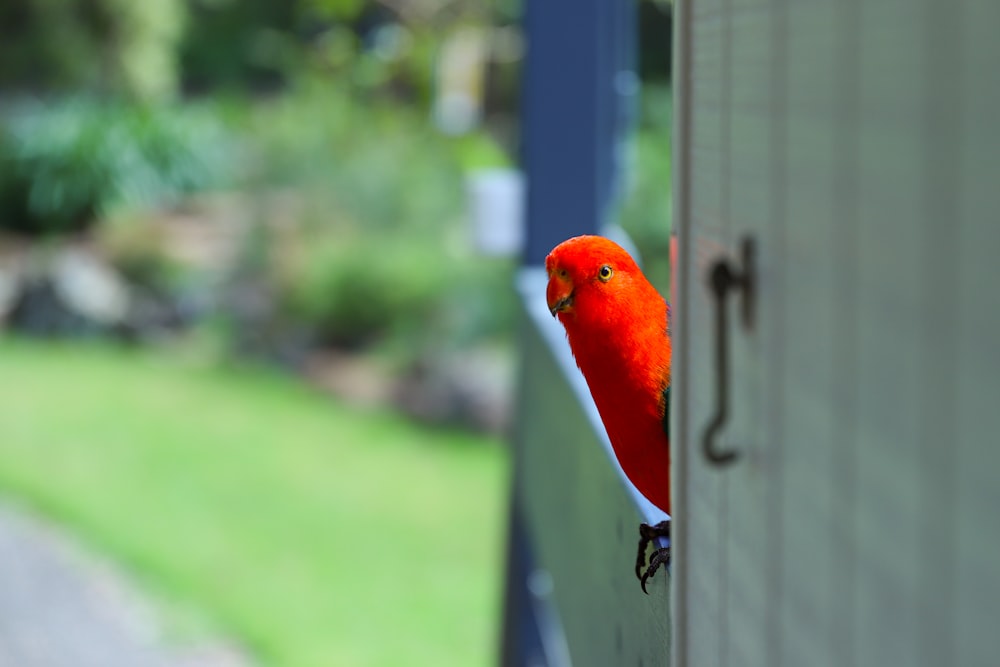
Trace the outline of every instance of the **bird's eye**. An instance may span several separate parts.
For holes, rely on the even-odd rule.
[[[606,282],[610,280],[614,273],[612,267],[609,265],[604,265],[599,268],[598,277],[602,282]]]

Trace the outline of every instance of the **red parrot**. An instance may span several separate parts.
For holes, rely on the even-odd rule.
[[[669,446],[668,428],[671,368],[670,305],[648,281],[630,255],[614,241],[598,236],[585,235],[572,238],[556,246],[545,259],[548,278],[546,295],[549,311],[563,323],[572,353],[586,381],[606,429],[615,454],[627,477],[648,500],[665,512],[670,513]],[[636,571],[645,592],[647,579],[653,575],[660,564],[669,562],[669,548],[655,550],[644,573],[646,547],[653,538],[669,535],[669,520],[653,526],[641,524]]]

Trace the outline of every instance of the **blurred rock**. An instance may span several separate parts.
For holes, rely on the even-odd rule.
[[[450,353],[440,358],[419,360],[398,380],[393,393],[393,403],[403,412],[422,421],[441,424],[456,425],[492,433],[503,433],[509,424],[511,407],[510,400],[512,385],[512,358],[500,351],[482,348]]]
[[[83,318],[103,327],[112,327],[124,323],[129,306],[129,288],[115,271],[92,253],[80,247],[69,246],[55,255],[48,269],[47,276],[55,292],[68,309]]]
[[[312,385],[351,405],[362,407],[394,407],[415,420],[436,425],[458,426],[482,432],[502,434],[510,422],[513,357],[509,352],[480,348],[422,358],[414,362],[402,373],[394,373],[382,363],[369,355],[326,349],[312,352],[300,370]]]
[[[168,336],[191,324],[195,316],[187,311],[182,303],[168,295],[159,293],[155,290],[143,286],[131,285],[128,312],[118,330],[130,339],[156,339]]]
[[[73,310],[64,300],[47,277],[24,280],[14,300],[7,319],[8,324],[13,330],[35,336],[81,336],[101,333],[101,327]]]
[[[84,245],[67,243],[55,249],[26,246],[15,252],[9,252],[0,263],[0,293],[0,312],[5,314],[7,324],[12,328],[32,335],[49,336],[81,336],[109,332],[125,323],[129,305],[129,288],[114,270],[89,251]]]
[[[351,405],[362,407],[372,407],[391,404],[396,379],[374,360],[368,356],[327,349],[313,352],[309,355],[302,367],[302,373],[311,385],[342,400]]]
[[[183,303],[179,296],[127,281],[100,253],[84,242],[67,241],[54,248],[26,245],[14,249],[7,246],[0,254],[0,321],[12,329],[29,335],[70,337],[100,335],[122,336],[128,339],[156,339],[177,331],[191,323],[197,315],[199,304]]]
[[[10,248],[5,246],[0,253],[0,322],[5,321],[14,307],[21,288],[23,269],[22,253],[18,252],[15,248]]]

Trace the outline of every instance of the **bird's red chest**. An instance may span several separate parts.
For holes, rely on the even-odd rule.
[[[669,450],[668,439],[663,427],[663,392],[670,382],[670,341],[666,331],[665,305],[662,316],[653,315],[663,324],[656,326],[656,318],[647,326],[615,327],[599,336],[567,323],[569,342],[596,404],[620,465],[632,483],[657,507],[669,513]]]

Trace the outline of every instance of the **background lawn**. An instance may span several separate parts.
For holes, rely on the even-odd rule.
[[[486,665],[495,663],[507,464],[500,444],[475,436],[417,427],[388,413],[354,413],[282,376],[258,370],[223,369],[177,358],[100,346],[44,344],[0,339],[0,492],[26,501],[62,522],[87,543],[119,561],[168,606],[191,610],[244,642],[264,664],[293,666],[414,665]]]

